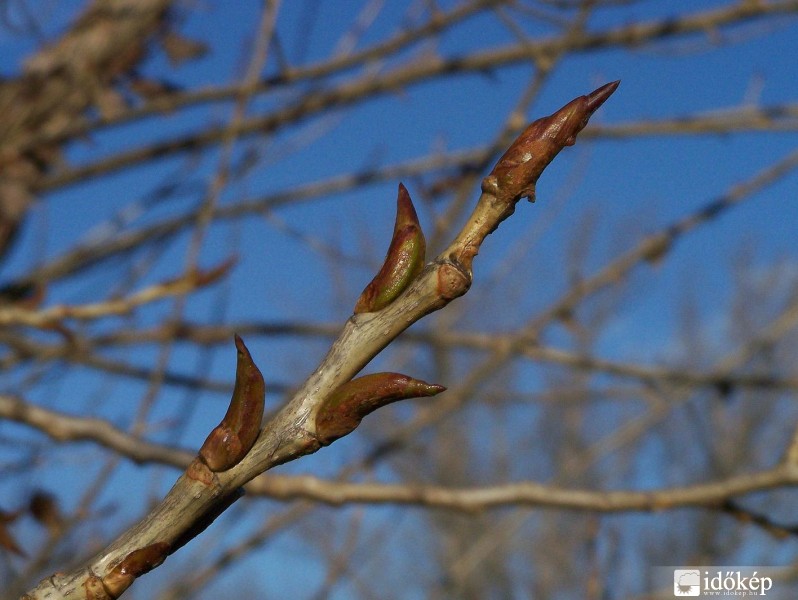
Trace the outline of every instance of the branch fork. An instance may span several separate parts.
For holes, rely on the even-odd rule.
[[[196,458],[159,505],[105,549],[74,571],[50,577],[24,597],[28,600],[59,597],[90,598],[116,598],[140,575],[159,565],[169,555],[199,533],[240,496],[242,485],[277,465],[311,453],[353,431],[367,414],[386,404],[404,399],[437,395],[446,388],[396,373],[378,373],[354,378],[387,345],[410,325],[467,292],[472,283],[472,262],[485,238],[513,213],[516,204],[523,196],[534,200],[536,180],[563,147],[572,145],[592,114],[604,103],[619,85],[614,81],[574,100],[551,115],[530,124],[504,154],[482,184],[482,194],[469,220],[449,247],[426,265],[424,236],[407,189],[400,184],[393,235],[384,264],[360,296],[351,317],[317,369],[304,382],[290,401],[262,427],[265,387],[262,376],[241,338],[235,337],[238,359],[234,392],[226,415],[206,439]]]

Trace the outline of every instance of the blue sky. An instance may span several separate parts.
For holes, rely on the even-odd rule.
[[[511,330],[529,314],[549,304],[567,280],[561,266],[568,241],[589,222],[596,222],[584,265],[588,273],[647,233],[683,217],[795,150],[795,132],[751,132],[726,136],[673,136],[579,142],[560,155],[539,181],[536,204],[520,203],[515,215],[486,242],[475,265],[474,295],[485,299],[486,310],[499,330]],[[343,323],[362,288],[380,262],[392,224],[397,181],[386,182],[277,209],[261,218],[223,224],[210,232],[199,262],[207,268],[234,254],[240,259],[230,281],[189,301],[186,315],[201,322],[213,319],[287,321],[310,317],[313,321]],[[232,183],[220,198],[222,205],[256,198],[361,168],[410,160],[438,149],[467,150],[491,140],[531,77],[532,67],[518,63],[487,74],[455,75],[376,98],[325,120],[311,119],[268,139],[244,142],[260,152],[262,161],[248,176]],[[633,50],[610,49],[567,57],[547,79],[527,116],[531,121],[608,81],[621,79],[621,87],[593,118],[596,123],[611,124],[677,117],[746,106],[769,106],[794,102],[798,96],[795,59],[798,21],[786,18],[763,35],[755,24],[729,33],[735,42],[715,47],[704,36]],[[700,307],[702,331],[719,350],[727,347],[734,261],[750,253],[751,278],[778,265],[787,281],[798,272],[795,241],[798,230],[797,176],[793,173],[677,244],[664,264],[633,276],[634,296],[604,331],[597,346],[606,358],[663,360],[679,355],[678,323],[685,288]],[[0,272],[4,281],[98,233],[97,225],[140,206],[161,183],[178,179],[188,193],[132,220],[131,229],[188,209],[213,179],[220,153],[212,150],[196,161],[184,156],[137,168],[46,195],[29,220],[22,240]],[[182,33],[211,43],[208,57],[173,70],[157,52],[146,64],[144,73],[191,87],[234,83],[242,74],[260,2],[204,3],[186,19]],[[40,385],[25,391],[30,400],[61,410],[107,417],[120,426],[129,425],[145,384],[102,376],[86,369],[54,368]],[[305,10],[306,2],[283,2],[278,27],[287,57],[312,62],[328,57],[362,2],[315,3],[315,22]],[[226,122],[230,105],[213,105],[98,133],[68,149],[66,160],[78,164],[195,128],[206,121]],[[168,424],[186,413],[191,417],[178,442],[184,446],[197,446],[223,413],[225,397],[210,393],[190,394],[167,387],[155,413],[152,440],[172,441]],[[96,447],[82,443],[28,476],[0,480],[0,507],[12,506],[19,489],[65,483],[64,504],[75,503],[87,481],[82,476],[101,467],[90,459]],[[326,342],[255,338],[248,342],[268,382],[294,386],[325,352]],[[512,35],[495,18],[467,21],[440,41],[440,52],[453,56],[509,43]],[[159,497],[173,481],[175,472],[125,465],[99,506],[115,505],[144,488],[149,498]],[[54,302],[86,302],[125,282],[125,273],[116,263],[53,289]],[[220,381],[229,380],[235,357],[231,344],[209,357],[178,345],[170,364],[184,373],[203,372]],[[282,574],[288,588],[307,559],[297,560],[295,542],[286,536],[250,559],[284,566],[268,575],[267,587],[277,595]],[[608,11],[588,26],[597,29],[670,14],[676,3],[648,1]],[[366,445],[355,438],[285,469],[330,475]],[[186,236],[156,255],[142,285],[178,275],[186,262]],[[0,74],[12,76],[35,44],[0,28]],[[409,3],[387,3],[358,46],[374,42],[399,28]],[[73,7],[50,2],[41,23],[46,36],[60,30]],[[421,219],[429,228],[446,206],[416,201]],[[373,529],[401,512],[382,508],[368,510]],[[139,312],[136,323],[157,323],[166,312],[161,306]],[[114,356],[152,365],[156,352],[144,349],[131,358],[124,349]],[[0,424],[0,434],[24,440],[30,433],[24,428]],[[286,98],[279,95],[252,102],[251,114]],[[521,255],[524,271],[503,269],[505,259]],[[463,327],[481,326],[483,312],[463,316]],[[505,294],[515,298],[517,313],[497,308]],[[516,386],[533,391],[540,382],[532,372]],[[1,379],[4,392],[18,389],[19,375]],[[722,6],[724,2],[695,1],[689,10]],[[546,27],[529,26],[529,35],[549,35]],[[332,247],[343,255],[331,261],[323,249]],[[545,335],[557,343],[565,338],[554,329]],[[272,393],[266,398],[271,408],[281,400]],[[248,568],[243,564],[230,575],[233,580]],[[340,276],[330,262],[348,267]],[[412,196],[418,191],[412,182],[405,181]],[[114,527],[104,523],[96,528],[106,533]],[[169,577],[169,567],[152,577]],[[124,519],[137,514],[122,508]]]

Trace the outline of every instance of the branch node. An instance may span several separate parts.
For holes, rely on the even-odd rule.
[[[454,262],[442,262],[437,271],[437,292],[439,296],[448,302],[465,294],[471,286],[472,279],[469,273],[461,266]]]

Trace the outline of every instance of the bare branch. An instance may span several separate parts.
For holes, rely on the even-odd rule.
[[[471,512],[511,506],[517,506],[605,512],[645,511],[649,512],[691,507],[721,508],[730,498],[797,484],[798,474],[793,467],[779,466],[769,470],[741,475],[725,480],[691,486],[642,491],[601,491],[566,489],[544,484],[525,482],[479,488],[459,489],[427,485],[350,483],[338,481],[327,481],[309,476],[270,476],[257,479],[249,484],[248,493],[259,493],[284,500],[310,499],[338,506],[354,503],[383,504],[397,504]]]
[[[170,297],[188,294],[200,288],[211,284],[227,273],[234,261],[229,260],[221,265],[207,271],[199,271],[162,283],[145,288],[125,298],[75,306],[57,305],[42,309],[29,309],[12,306],[8,307],[0,307],[0,325],[25,325],[34,327],[45,328],[55,325],[66,319],[89,320],[128,314],[138,307]]]
[[[294,396],[266,425],[250,451],[233,465],[224,464],[218,471],[201,458],[194,459],[161,503],[144,519],[119,536],[117,540],[82,566],[66,574],[54,576],[29,593],[31,598],[42,597],[54,590],[63,595],[70,590],[80,591],[88,586],[98,590],[108,590],[107,578],[116,585],[118,565],[133,561],[138,565],[140,552],[146,566],[142,573],[159,564],[171,553],[199,533],[237,498],[237,490],[258,475],[275,466],[316,451],[338,435],[327,435],[349,418],[349,410],[319,421],[319,415],[329,415],[335,393],[408,326],[466,293],[470,286],[472,261],[485,237],[512,213],[515,204],[523,195],[530,195],[540,174],[562,148],[572,144],[593,113],[618,88],[616,82],[574,100],[553,114],[534,122],[511,147],[484,182],[483,191],[472,216],[450,247],[416,274],[399,295],[385,306],[353,315],[319,366],[298,389]],[[353,410],[359,418],[369,411],[372,401],[370,394]]]

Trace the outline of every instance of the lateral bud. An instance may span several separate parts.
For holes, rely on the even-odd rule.
[[[361,294],[354,309],[354,313],[375,312],[387,306],[401,294],[424,267],[425,261],[426,243],[413,203],[405,186],[400,182],[398,192],[396,220],[392,239],[382,268]]]
[[[433,396],[445,390],[444,386],[424,382],[398,373],[383,372],[368,375],[354,379],[338,387],[322,404],[315,416],[316,437],[322,445],[328,445],[337,439],[348,434],[356,428],[365,416],[383,406],[404,399]]]
[[[27,555],[18,544],[15,539],[5,525],[12,522],[20,516],[20,511],[10,513],[0,510],[0,548],[23,557],[27,557]]]
[[[261,373],[255,364],[246,346],[239,336],[235,335],[235,343],[237,350],[237,360],[236,379],[234,389],[229,407],[220,424],[212,430],[199,451],[199,455],[211,471],[218,472],[228,470],[240,462],[253,446],[259,434],[264,411],[265,395],[265,384]]]
[[[137,578],[162,564],[169,553],[170,545],[164,542],[158,542],[131,552],[102,579],[102,584],[108,595],[112,598],[118,598]]]

